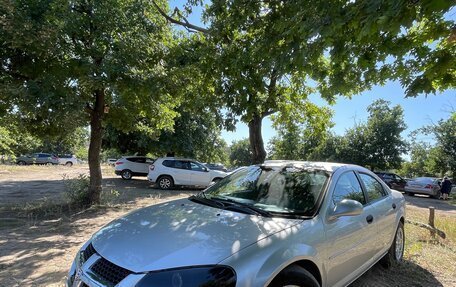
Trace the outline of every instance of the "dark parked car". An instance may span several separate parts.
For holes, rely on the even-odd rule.
[[[55,165],[59,164],[59,158],[52,154],[46,153],[37,153],[29,155],[21,156],[16,159],[16,163],[19,165],[40,164],[46,164],[51,165],[49,164]]]
[[[386,172],[375,172],[377,176],[379,176],[390,188],[401,191],[405,191],[405,186],[407,182],[405,179],[394,173]]]

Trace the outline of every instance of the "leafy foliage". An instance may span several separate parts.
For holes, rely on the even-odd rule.
[[[308,111],[303,115],[303,119],[299,122],[295,119],[294,121],[276,120],[275,122],[275,126],[278,132],[277,136],[271,139],[269,143],[269,157],[273,159],[307,160],[311,158],[313,153],[318,146],[322,144],[325,140],[329,130],[334,125],[331,121],[332,111],[327,108],[321,108],[308,102],[306,110]],[[275,120],[278,116],[273,116]]]
[[[352,163],[370,167],[372,170],[377,169],[383,170],[397,168],[401,165],[401,154],[407,150],[407,145],[401,134],[406,128],[403,118],[403,112],[400,106],[391,107],[389,102],[382,100],[377,100],[368,107],[369,115],[368,119],[366,123],[358,123],[352,128],[348,129],[343,136],[339,136],[332,134],[323,128],[316,138],[303,136],[298,133],[287,135],[285,139],[280,139],[278,147],[273,146],[273,150],[277,150],[281,147],[281,156],[287,153],[297,159],[326,161]],[[306,153],[301,154],[294,149],[299,150],[301,141],[307,144]],[[312,133],[313,129],[309,129],[307,132]],[[285,140],[289,138],[289,143]],[[276,144],[277,140],[271,144]],[[288,143],[286,146],[282,143]]]
[[[249,140],[247,139],[243,139],[238,141],[233,142],[231,146],[230,147],[230,163],[232,167],[247,166],[251,164],[252,164],[252,152],[250,146]]]

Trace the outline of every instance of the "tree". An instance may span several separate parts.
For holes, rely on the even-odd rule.
[[[344,161],[355,163],[365,166],[369,166],[372,170],[378,169],[383,170],[396,168],[400,167],[401,161],[401,154],[407,151],[407,145],[401,134],[406,128],[403,116],[403,109],[398,105],[394,107],[389,107],[390,103],[384,100],[375,100],[368,108],[369,116],[366,124],[357,124],[354,128],[348,129],[344,137],[344,148],[341,152],[341,156]]]
[[[394,0],[380,1],[282,1],[212,1],[205,11],[203,17],[210,27],[204,28],[192,25],[177,8],[172,17],[156,6],[165,19],[193,31],[204,33],[213,50],[210,54],[213,58],[207,68],[218,74],[217,94],[223,98],[227,107],[234,116],[239,116],[249,127],[249,135],[254,162],[262,162],[266,156],[261,133],[261,124],[264,117],[278,112],[285,115],[279,119],[289,119],[291,114],[302,114],[306,112],[304,107],[310,93],[315,92],[331,103],[336,96],[350,96],[389,80],[400,80],[409,97],[423,93],[432,93],[454,87],[456,82],[456,58],[454,54],[456,32],[454,21],[444,19],[444,14],[452,8],[452,1],[422,1],[411,4],[398,2]],[[202,3],[197,0],[189,0],[188,5]]]
[[[172,98],[165,88],[168,80],[166,63],[162,60],[167,52],[166,44],[172,44],[167,23],[156,11],[150,3],[138,0],[119,0],[96,1],[89,0],[63,1],[44,1],[36,0],[16,1],[3,1],[0,7],[3,16],[0,40],[1,48],[0,93],[6,96],[1,106],[15,112],[32,127],[36,127],[35,132],[42,134],[45,129],[55,132],[90,125],[90,142],[88,155],[90,171],[89,202],[99,203],[101,188],[100,153],[104,126],[109,123],[125,131],[133,129],[141,129],[145,132],[154,132],[147,128],[162,129],[171,126],[173,117],[177,114],[171,109],[178,101],[177,97]]]
[[[329,161],[345,163],[352,163],[370,167],[372,170],[379,169],[392,169],[400,167],[402,161],[401,156],[407,149],[407,143],[400,135],[406,128],[403,117],[403,109],[399,106],[390,107],[390,102],[382,100],[376,100],[368,107],[369,115],[366,123],[356,123],[355,126],[347,130],[344,135],[338,136],[327,132],[324,141],[320,142],[318,146],[314,148],[308,159],[323,161]]]
[[[230,163],[232,167],[246,166],[250,165],[252,160],[252,152],[250,148],[250,144],[248,139],[244,139],[237,141],[233,142],[231,146],[230,147]]]
[[[284,121],[277,121],[276,128],[278,132],[277,136],[271,139],[269,144],[270,154],[269,156],[273,159],[308,160],[312,158],[316,148],[322,144],[328,135],[330,128],[334,125],[331,121],[332,111],[327,108],[322,108],[309,103],[309,107],[304,115],[306,117],[299,122],[289,121],[288,123]]]
[[[441,173],[450,172],[456,177],[456,112],[453,112],[447,120],[442,119],[435,124],[427,126],[420,130],[426,134],[431,134],[435,136],[436,142],[437,151],[434,151],[435,154],[434,159],[434,165],[440,167]]]

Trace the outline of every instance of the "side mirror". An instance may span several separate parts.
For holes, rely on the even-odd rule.
[[[363,205],[359,202],[355,200],[347,199],[343,199],[343,200],[337,203],[333,211],[330,213],[329,220],[333,220],[339,217],[346,216],[356,216],[362,214],[363,210]]]
[[[206,167],[204,167],[204,171],[207,172],[209,172],[209,169]]]

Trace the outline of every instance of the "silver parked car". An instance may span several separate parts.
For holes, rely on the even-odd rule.
[[[140,209],[112,222],[93,235],[77,254],[68,275],[67,286],[174,286],[187,287],[206,286],[240,287],[249,286],[347,286],[380,260],[387,266],[401,261],[404,249],[404,198],[401,193],[390,189],[375,174],[360,166],[327,163],[282,161],[272,161],[264,164],[244,168],[226,177],[197,195]]]
[[[34,153],[34,154],[22,156],[16,158],[16,163],[19,165],[42,164],[51,165],[55,165],[59,164],[59,158],[52,154],[46,153]]]
[[[410,180],[406,183],[405,188],[405,193],[408,195],[412,196],[415,194],[422,194],[429,195],[434,198],[438,199],[441,195],[440,190],[441,189],[440,184],[440,179],[431,177],[419,177]]]

